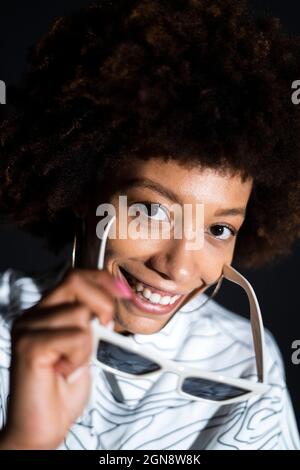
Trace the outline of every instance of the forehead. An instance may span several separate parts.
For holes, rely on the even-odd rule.
[[[121,177],[122,182],[126,183],[129,182],[127,189],[131,187],[131,182],[139,182],[132,185],[133,188],[151,188],[151,181],[160,185],[176,194],[181,203],[190,202],[204,202],[207,204],[222,206],[233,204],[246,205],[248,199],[250,195],[253,183],[251,179],[242,182],[240,175],[212,169],[193,165],[185,165],[174,160],[165,161],[158,158],[147,161],[139,160],[135,160],[127,164],[126,168]],[[144,179],[145,184],[141,183]]]

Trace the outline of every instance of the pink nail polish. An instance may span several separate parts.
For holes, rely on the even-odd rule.
[[[130,298],[132,297],[132,293],[130,289],[122,280],[118,279],[114,279],[113,281],[118,290],[122,293],[124,297]]]
[[[110,330],[110,331],[114,331],[115,322],[112,320],[108,323],[107,322],[106,328]]]

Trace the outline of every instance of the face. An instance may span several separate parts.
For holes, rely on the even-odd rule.
[[[151,222],[156,226],[163,221],[168,224],[172,217],[172,208],[175,202],[183,207],[187,203],[192,209],[188,224],[181,238],[159,236],[153,239],[111,238],[107,239],[105,258],[105,267],[115,277],[123,279],[133,291],[133,300],[129,302],[119,301],[115,322],[115,331],[142,334],[152,334],[161,330],[181,307],[195,296],[207,290],[209,286],[217,282],[222,273],[223,264],[232,262],[237,233],[244,222],[246,208],[252,189],[252,180],[242,181],[240,176],[221,173],[211,169],[190,168],[171,160],[166,162],[157,158],[148,161],[134,160],[127,164],[106,188],[96,189],[95,195],[85,214],[86,222],[86,236],[83,242],[83,266],[90,268],[96,266],[100,241],[96,235],[96,227],[100,217],[95,215],[97,206],[104,202],[111,202],[116,209],[116,228],[119,228],[119,195],[126,196],[128,207],[135,207],[140,215],[142,225]],[[196,205],[203,207],[202,228],[202,242],[199,249],[191,249],[191,240],[188,236],[189,230],[196,227]]]

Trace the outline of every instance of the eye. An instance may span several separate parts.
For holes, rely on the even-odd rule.
[[[133,204],[129,207],[134,208],[134,210],[144,215],[152,220],[161,221],[170,220],[169,217],[167,210],[164,206],[158,203],[144,202],[138,202]]]
[[[225,224],[217,224],[212,226],[211,227],[211,231],[214,237],[221,240],[228,240],[228,239],[237,235],[237,230],[230,226]]]

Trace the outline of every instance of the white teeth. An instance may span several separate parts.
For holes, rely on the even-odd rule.
[[[169,296],[165,296],[160,299],[160,304],[162,305],[166,305],[170,303],[171,297]]]
[[[179,299],[180,295],[175,295],[177,296],[172,297],[170,303],[171,304],[172,304],[177,300]]]
[[[160,294],[156,293],[152,293],[149,299],[152,302],[156,304],[159,303],[161,298]]]
[[[144,289],[143,289],[142,293],[145,298],[148,299],[150,298],[152,293],[151,293],[150,289],[146,288]]]
[[[176,300],[180,297],[180,295],[170,296],[161,296],[160,294],[151,292],[151,291],[148,287],[144,287],[144,286],[141,282],[137,282],[134,287],[135,291],[141,293],[142,296],[152,303],[156,304],[165,305],[174,304]]]
[[[136,291],[138,292],[142,292],[144,289],[143,285],[141,284],[143,283],[138,282],[135,287]]]

